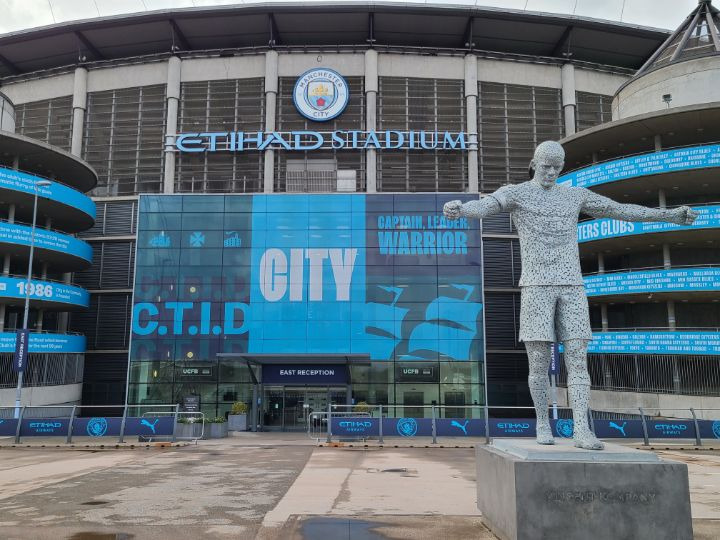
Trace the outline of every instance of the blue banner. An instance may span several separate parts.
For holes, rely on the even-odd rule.
[[[52,302],[58,302],[87,308],[89,304],[89,294],[86,290],[76,286],[64,283],[36,280],[31,280],[29,288],[27,285],[27,280],[23,278],[17,278],[5,276],[0,276],[0,297],[20,299],[24,299],[26,295],[26,286],[31,300],[44,300]]]
[[[149,437],[156,436],[168,436],[173,434],[174,420],[174,416],[162,416],[160,417],[143,417],[145,418],[130,417],[126,418],[125,430],[124,434],[128,436],[136,435]]]
[[[602,332],[593,334],[593,341],[589,343],[588,353],[635,353],[658,354],[683,354],[720,355],[720,333],[716,332],[669,332]]]
[[[612,161],[588,167],[562,176],[558,179],[559,183],[569,182],[573,186],[588,188],[602,184],[642,176],[687,170],[720,166],[720,144],[703,146],[683,148],[635,156]]]
[[[15,436],[17,427],[17,419],[0,419],[0,436]]]
[[[688,268],[684,269],[658,270],[627,272],[619,272],[593,275],[584,277],[586,292],[587,297],[594,296],[656,292],[693,291],[715,291],[720,290],[720,268]]]
[[[86,337],[81,335],[67,334],[35,333],[31,332],[29,338],[28,353],[84,353],[86,348]],[[0,335],[0,352],[11,352],[15,351],[16,343],[16,334],[13,332],[2,332]]]
[[[432,361],[446,360],[475,361],[482,360],[483,320],[480,223],[464,219],[449,222],[442,214],[442,205],[455,195],[282,194],[278,195],[186,196],[141,196],[130,360],[148,360],[156,358],[215,360],[217,353],[296,354],[363,354],[373,360]]]
[[[122,423],[122,418],[114,417],[78,417],[73,420],[72,436],[88,436],[92,437],[113,436],[119,436]]]
[[[699,214],[695,222],[691,226],[680,225],[664,222],[629,222],[605,218],[601,219],[585,221],[578,224],[578,242],[583,243],[608,238],[612,238],[651,233],[659,233],[680,230],[720,228],[720,206],[715,205],[711,206],[701,206],[693,207]]]
[[[27,360],[28,346],[29,330],[25,329],[17,330],[16,336],[15,351],[13,359],[13,370],[17,372],[24,372]]]
[[[72,236],[46,229],[36,227],[34,242],[36,248],[66,253],[83,259],[90,263],[92,260],[92,249],[89,244]],[[5,222],[0,222],[0,243],[7,243],[27,246],[29,247],[31,243],[32,228],[29,226]]]
[[[69,424],[69,419],[65,418],[60,419],[52,418],[49,419],[43,418],[41,419],[23,419],[21,423],[20,432],[20,436],[50,436],[67,435]]]
[[[641,439],[644,437],[642,425],[642,420],[628,419],[618,420],[594,419],[593,424],[595,434],[599,438],[616,438]]]
[[[96,207],[91,198],[83,194],[79,191],[57,182],[51,182],[50,186],[37,186],[38,197],[44,198],[64,204],[78,209],[95,219],[96,217]],[[0,189],[8,189],[34,195],[35,189],[35,184],[39,181],[46,181],[46,179],[22,172],[9,169],[4,167],[0,167]]]
[[[696,434],[693,420],[689,419],[665,419],[661,420],[647,420],[648,432],[649,439],[658,438],[678,438],[687,439],[694,438]]]
[[[709,439],[715,438],[716,439],[720,439],[720,420],[698,420],[699,428],[700,433],[702,438]]]

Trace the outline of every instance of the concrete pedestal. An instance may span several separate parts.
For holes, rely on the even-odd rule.
[[[573,448],[571,441],[557,440],[555,446],[539,446],[532,440],[497,439],[491,446],[477,446],[477,501],[485,524],[502,540],[664,540],[693,540],[687,466],[681,463],[660,460],[655,454],[611,444],[602,451],[590,451]]]

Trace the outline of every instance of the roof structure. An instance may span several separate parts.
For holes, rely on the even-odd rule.
[[[307,4],[261,3],[155,11],[63,23],[0,36],[0,79],[40,71],[149,55],[190,54],[208,51],[230,56],[248,49],[308,49],[320,47],[395,48],[425,50],[485,51],[502,54],[537,56],[566,61],[588,62],[633,70],[640,68],[670,33],[663,30],[575,16],[461,5],[440,5],[354,0]]]
[[[672,64],[702,57],[720,54],[720,11],[712,5],[712,0],[699,0],[698,5],[664,43],[648,60],[638,71],[634,78],[639,77],[650,71]]]

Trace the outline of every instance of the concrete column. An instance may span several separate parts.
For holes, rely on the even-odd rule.
[[[270,132],[276,130],[276,114],[278,87],[278,53],[273,50],[268,50],[265,56],[265,122],[265,131]],[[272,193],[274,190],[274,149],[266,149],[264,157],[264,173],[263,184],[265,193]]]
[[[655,135],[654,137],[654,141],[655,151],[658,152],[662,151],[662,139],[661,135]]]
[[[371,49],[365,52],[365,68],[364,79],[366,110],[366,125],[365,129],[368,131],[377,129],[377,95],[379,87],[378,66],[378,55],[376,51]],[[368,148],[366,152],[366,193],[377,193],[377,149],[373,148]]]
[[[562,66],[562,103],[564,115],[565,131],[565,136],[573,135],[576,131],[576,90],[574,64],[567,63]]]
[[[467,155],[468,163],[468,192],[475,193],[479,191],[478,141],[477,105],[478,91],[478,82],[477,59],[475,55],[469,54],[465,56],[464,73],[464,89],[466,104],[466,128],[468,136],[468,151]]]
[[[664,190],[660,189],[658,192],[658,202],[659,208],[663,208],[663,209],[667,207],[666,200],[666,195]]]
[[[84,128],[84,119],[87,106],[87,84],[88,72],[86,68],[82,67],[77,67],[74,73],[74,83],[72,107],[73,111],[73,115],[71,141],[71,154],[81,157]]]
[[[598,253],[597,257],[598,265],[598,273],[600,274],[604,274],[605,272],[605,267],[604,254],[602,253]]]
[[[3,256],[3,269],[2,271],[4,276],[10,275],[9,274],[11,258],[10,255],[7,254]],[[4,330],[5,322],[6,307],[4,304],[0,306],[0,332]],[[14,223],[15,219],[15,205],[11,204],[8,209],[8,223]],[[18,167],[13,167],[16,169]]]
[[[602,331],[608,331],[609,325],[608,326],[608,321],[607,304],[602,304],[600,305],[601,313],[601,323]]]
[[[671,300],[667,302],[667,310],[668,326],[670,330],[675,330],[676,328],[675,306],[674,301]]]
[[[662,247],[663,253],[663,267],[666,269],[670,269],[672,265],[671,261],[670,248],[669,244],[664,243]]]
[[[179,57],[173,56],[168,60],[167,71],[166,96],[166,125],[164,155],[163,193],[174,193],[175,167],[175,146],[178,124],[178,113],[181,83],[181,69],[182,63]]]

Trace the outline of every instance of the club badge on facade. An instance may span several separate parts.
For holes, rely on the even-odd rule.
[[[349,91],[347,83],[343,77],[335,71],[323,68],[316,68],[303,73],[296,81],[293,93],[294,104],[299,112],[308,119],[321,122],[330,120],[342,113],[349,101]]]

